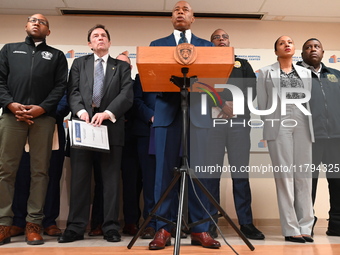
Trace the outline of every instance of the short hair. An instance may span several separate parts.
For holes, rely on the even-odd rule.
[[[129,62],[129,64],[131,64],[131,60],[129,56],[129,52],[127,51],[123,51],[125,52],[119,53],[117,57],[121,55],[126,56]]]
[[[226,33],[222,28],[219,28],[217,29],[211,34],[210,41],[213,41],[213,37],[214,33],[215,33],[219,30],[221,30]]]
[[[90,42],[90,38],[92,33],[94,30],[99,28],[103,29],[106,33],[109,41],[110,41],[110,35],[108,31],[105,27],[105,26],[101,24],[98,24],[96,25],[89,30],[88,33],[87,38],[88,42]]]
[[[306,45],[307,42],[315,40],[318,41],[322,46],[322,43],[320,42],[321,41],[316,38],[311,38],[307,40],[306,40],[302,47],[302,51],[303,50],[305,45]]]

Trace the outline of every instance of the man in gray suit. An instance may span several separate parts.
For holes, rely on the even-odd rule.
[[[71,182],[70,207],[66,230],[58,240],[59,243],[72,242],[76,240],[83,240],[90,213],[92,165],[94,158],[99,157],[100,166],[103,183],[103,196],[104,218],[102,229],[106,240],[110,242],[119,242],[121,239],[118,220],[119,208],[119,183],[122,148],[124,141],[124,113],[132,106],[133,98],[131,71],[129,64],[109,56],[110,35],[103,25],[97,25],[88,31],[88,44],[94,53],[74,60],[69,76],[68,89],[68,97],[73,119],[77,118],[95,126],[106,125],[108,130],[110,149],[109,153],[91,151],[91,150],[71,148],[70,154],[72,171]],[[101,71],[97,75],[98,67]],[[97,80],[101,81],[99,87]]]

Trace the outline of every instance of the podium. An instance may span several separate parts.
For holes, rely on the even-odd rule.
[[[233,68],[234,62],[234,51],[232,47],[194,47],[196,54],[192,53],[193,57],[197,56],[192,63],[188,64],[182,63],[174,58],[177,54],[176,47],[137,47],[137,65],[143,90],[145,92],[177,92],[181,91],[170,81],[170,76],[182,76],[181,68],[189,68],[188,76],[197,76],[199,80],[208,84],[213,85],[212,82],[215,84],[225,84]],[[188,44],[180,44],[180,46],[186,45]]]
[[[232,47],[196,47],[186,42],[175,47],[137,47],[137,62],[138,70],[142,86],[144,92],[180,92],[181,96],[182,124],[182,164],[180,169],[175,168],[176,172],[175,176],[163,194],[141,226],[137,233],[127,246],[130,250],[134,243],[152,218],[152,216],[169,223],[169,221],[155,214],[157,210],[168,194],[180,178],[180,193],[175,243],[174,248],[174,254],[179,254],[180,240],[180,234],[182,225],[183,209],[187,176],[188,175],[209,199],[210,201],[233,228],[251,250],[255,249],[249,241],[230,218],[200,181],[193,173],[188,164],[187,132],[188,130],[188,97],[189,91],[193,92],[200,91],[195,83],[197,82],[206,84],[208,88],[218,91],[218,89],[214,89],[214,84],[226,84],[228,78],[234,66],[234,51]],[[199,221],[202,223],[210,220],[210,218]],[[232,250],[237,254],[235,250],[231,247]]]

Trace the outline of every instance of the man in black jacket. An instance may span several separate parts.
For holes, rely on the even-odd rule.
[[[26,232],[26,240],[28,244],[43,244],[44,242],[40,234],[40,227],[44,216],[43,211],[48,180],[48,170],[52,147],[52,138],[56,120],[55,116],[58,103],[64,94],[67,81],[67,63],[64,53],[47,45],[45,39],[50,33],[48,20],[41,14],[34,14],[28,20],[25,29],[28,35],[25,42],[5,44],[0,53],[0,107],[4,110],[0,120],[0,210],[0,245],[10,242],[10,230],[13,219],[12,204],[14,192],[14,185],[17,172],[26,140],[28,140],[31,164],[31,176],[30,193],[27,204]]]
[[[310,104],[312,115],[315,140],[312,149],[312,160],[313,182],[312,195],[313,203],[315,202],[318,179],[320,170],[325,171],[329,186],[330,205],[328,227],[326,234],[330,236],[340,236],[340,199],[339,195],[340,179],[340,123],[340,71],[327,67],[321,62],[324,54],[323,46],[319,40],[315,38],[311,38],[306,41],[302,48],[302,54],[303,62],[297,63],[311,70],[313,79],[312,84],[312,88]],[[315,216],[315,223],[317,218]]]

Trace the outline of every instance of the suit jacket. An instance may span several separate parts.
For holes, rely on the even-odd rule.
[[[150,136],[150,128],[151,124],[150,120],[153,115],[154,117],[154,112],[156,97],[156,92],[143,92],[139,76],[137,73],[133,87],[134,95],[134,106],[133,104],[134,112],[134,120],[132,130],[132,134],[139,136]]]
[[[132,106],[133,100],[133,95],[131,73],[130,67],[126,62],[115,59],[109,56],[107,64],[104,82],[104,91],[99,110],[101,112],[108,110],[114,114],[116,118],[116,122],[114,123],[109,120],[104,120],[103,125],[107,125],[110,145],[124,145],[124,113]],[[76,113],[84,108],[92,119],[93,116],[92,100],[94,77],[94,55],[92,54],[75,59],[70,70],[68,85],[68,99],[73,117],[77,117]]]
[[[273,88],[276,88],[278,93],[277,96],[277,106],[276,110],[272,113],[268,115],[261,115],[261,119],[264,121],[263,136],[264,140],[276,140],[281,125],[281,103],[280,72],[280,68],[279,61],[273,64],[260,69],[259,71],[257,83],[257,90],[258,110],[266,110],[272,107],[273,102],[273,98],[272,94]],[[311,91],[311,85],[312,81],[311,74],[310,70],[297,65],[293,64],[294,68],[301,79],[304,85],[304,89]],[[313,128],[311,115],[309,115],[308,118],[311,140],[314,141]],[[307,105],[307,110],[310,112],[309,102],[305,105]],[[274,121],[272,125],[271,119],[279,119],[280,121]]]
[[[154,120],[153,127],[165,127],[170,125],[174,120],[177,114],[180,110],[181,104],[181,100],[180,93],[168,92],[164,92],[166,93],[161,93],[157,96],[155,105]],[[177,45],[173,34],[168,36],[151,42],[150,46],[175,46]],[[200,38],[192,34],[191,43],[195,46],[215,46],[210,42]],[[196,118],[191,114],[191,121],[194,121]],[[170,78],[172,74],[169,74],[169,80]],[[189,73],[190,76],[190,70]]]

